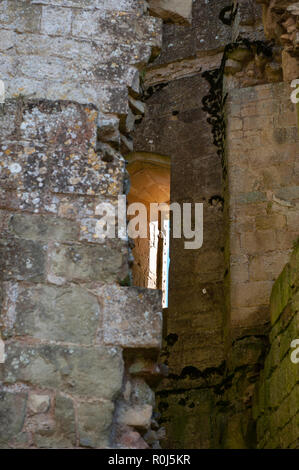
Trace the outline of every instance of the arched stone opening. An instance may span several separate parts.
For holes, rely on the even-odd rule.
[[[128,162],[127,169],[130,175],[131,186],[128,196],[128,205],[136,203],[142,203],[146,209],[147,217],[147,225],[145,233],[134,239],[134,246],[133,250],[134,262],[132,269],[133,279],[134,286],[145,287],[153,289],[161,289],[163,292],[163,306],[167,307],[167,302],[169,255],[169,210],[168,210],[170,198],[170,158],[167,156],[145,152],[130,153],[126,158]],[[130,218],[133,218],[132,213]]]

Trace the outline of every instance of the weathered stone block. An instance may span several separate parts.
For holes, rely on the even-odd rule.
[[[99,398],[114,399],[120,391],[122,385],[123,371],[122,355],[119,349],[99,347],[93,348],[81,348],[76,346],[46,345],[30,345],[20,342],[6,343],[6,350],[7,358],[5,364],[0,371],[0,379],[5,383],[26,382],[36,386],[59,390],[75,395]]]
[[[262,254],[255,256],[253,256],[250,262],[249,272],[250,274],[250,279],[256,281],[276,280],[283,266],[287,263],[289,256],[287,252],[272,252],[268,254]]]
[[[266,197],[265,193],[258,191],[251,191],[253,192],[241,193],[236,197],[236,202],[240,204],[249,204],[261,202],[266,201]]]
[[[160,17],[165,21],[168,21],[181,24],[191,23],[192,15],[192,0],[183,0],[185,1],[177,0],[149,0],[149,4],[150,12]]]
[[[257,231],[243,234],[241,238],[241,245],[246,253],[250,254],[259,253],[263,252],[264,253],[268,251],[274,251],[276,247],[276,236],[275,231],[271,230],[264,230],[260,231]]]
[[[78,286],[59,287],[46,285],[40,286],[29,286],[23,287],[16,284],[8,287],[8,297],[6,305],[6,313],[2,321],[4,332],[4,336],[8,337],[13,335],[20,336],[29,336],[37,339],[54,341],[58,341],[81,344],[93,344],[100,319],[100,309],[96,297],[90,294],[84,289]]]
[[[272,325],[274,325],[286,306],[289,300],[291,295],[290,276],[290,267],[288,263],[275,283],[272,290],[271,295],[270,303],[271,321]]]
[[[55,411],[53,416],[43,415],[36,416],[28,422],[28,426],[33,430],[33,440],[35,445],[39,448],[61,449],[62,448],[72,448],[76,446],[76,430],[74,404],[71,399],[59,393],[58,393],[55,400]]]
[[[143,4],[142,0],[31,0],[31,4],[39,4],[56,6],[71,7],[89,9],[113,10],[128,11],[132,10],[135,11],[143,11]]]
[[[158,349],[161,347],[162,333],[162,307],[161,292],[156,290],[146,289],[131,287],[122,287],[113,285],[100,288],[96,291],[100,297],[103,308],[103,335],[105,344],[118,345],[127,348],[154,348]]]
[[[245,283],[240,283],[236,285],[234,290],[231,294],[232,300],[232,306],[234,307],[238,306],[243,307],[252,307],[260,305],[268,305],[272,286],[274,284],[270,281],[253,281]]]
[[[282,229],[285,227],[286,223],[286,218],[284,215],[280,214],[274,214],[265,216],[259,214],[256,218],[256,228],[259,230],[278,229]]]
[[[29,413],[34,414],[44,413],[47,412],[50,406],[50,395],[32,393],[29,396],[28,403],[28,407]]]
[[[137,404],[146,404],[152,406],[154,409],[155,403],[155,395],[153,391],[142,378],[134,378],[131,382],[131,399],[132,403]]]
[[[135,13],[125,12],[121,14],[117,12],[107,12],[103,13],[98,11],[93,12],[79,10],[73,10],[72,31],[73,36],[80,38],[92,38],[101,41],[102,44],[111,43],[111,37],[117,37],[121,30],[122,43],[143,41],[144,44],[148,44],[159,47],[161,38],[160,36],[162,23],[159,19],[147,16],[136,18]]]
[[[80,445],[84,447],[101,448],[107,448],[109,445],[111,426],[113,416],[114,406],[113,402],[107,401],[109,402],[98,402],[88,403],[80,402],[78,406],[79,439]]]
[[[0,20],[3,25],[8,29],[13,29],[19,32],[23,32],[27,31],[31,33],[34,32],[38,32],[40,28],[41,10],[41,5],[36,5],[32,6],[26,2],[21,2],[17,0],[8,0],[1,2],[0,9]]]
[[[26,239],[35,240],[40,240],[73,241],[78,240],[79,234],[79,227],[75,222],[63,219],[27,214],[15,214],[11,216],[9,227],[15,236]]]
[[[9,190],[15,188],[26,193],[19,196],[23,205],[31,196],[37,208],[41,202],[40,193],[50,188],[55,193],[102,195],[108,192],[112,195],[122,194],[125,162],[116,158],[109,162],[104,162],[100,153],[96,153],[97,111],[91,106],[80,106],[75,104],[52,102],[36,102],[23,106],[20,99],[12,110],[19,116],[15,122],[16,129],[22,136],[22,144],[13,142],[6,145],[2,144],[2,161],[0,177],[3,187]],[[2,125],[6,125],[6,117]]]
[[[146,430],[150,427],[152,414],[153,410],[152,406],[147,404],[130,406],[126,404],[123,404],[118,413],[118,422],[123,425],[127,425],[132,426],[138,429]]]
[[[5,239],[0,240],[0,272],[1,270],[3,280],[8,280],[12,279],[17,280],[24,280],[34,282],[42,281],[45,277],[45,259],[47,246],[37,242],[29,240],[22,240],[10,237]]]
[[[71,31],[71,27],[72,11],[71,9],[55,7],[49,6],[48,8],[47,6],[42,8],[41,28],[41,32],[48,35],[68,35]]]
[[[23,426],[26,412],[27,394],[25,393],[13,393],[0,391],[0,448],[7,448],[10,446],[8,444],[10,440],[22,431]]]
[[[56,397],[55,402],[55,417],[59,433],[61,433],[63,437],[63,447],[74,447],[76,444],[76,430],[75,415],[74,404],[70,398],[66,397],[59,393]]]
[[[97,281],[113,282],[126,277],[127,273],[124,267],[126,253],[123,253],[124,247],[120,242],[118,248],[116,242],[116,246],[103,245],[99,246],[77,245],[69,246],[61,245],[53,249],[50,255],[50,280],[53,276],[56,278],[72,280]]]

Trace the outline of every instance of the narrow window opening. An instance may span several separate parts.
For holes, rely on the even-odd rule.
[[[128,196],[128,205],[138,202],[143,204],[146,208],[147,214],[147,238],[138,237],[134,239],[134,246],[133,250],[134,262],[132,270],[133,274],[133,282],[135,286],[145,287],[152,289],[162,289],[163,308],[167,308],[168,304],[168,277],[170,260],[169,245],[170,234],[169,213],[167,209],[170,199],[170,158],[168,157],[149,153],[132,153],[126,157],[128,161],[127,169],[130,175],[131,186]],[[163,217],[161,211],[152,210],[152,204],[160,204],[163,209]]]

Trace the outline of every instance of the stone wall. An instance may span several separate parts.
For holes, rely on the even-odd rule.
[[[299,309],[298,301],[299,283],[299,250],[298,242],[290,260],[275,283],[271,295],[271,321],[270,348],[265,361],[265,365],[256,388],[253,412],[257,425],[257,436],[258,448],[298,448],[299,444],[299,369],[296,351],[290,343],[299,338],[299,325],[298,321]],[[292,353],[294,354],[296,363],[292,361]]]
[[[283,68],[283,77],[286,82],[298,78],[298,74],[299,62],[298,58],[299,48],[298,34],[299,24],[299,6],[297,0],[255,0],[263,6],[263,21],[265,34],[267,38],[273,41],[283,49],[281,56]]]
[[[204,244],[200,250],[184,250],[184,239],[171,239],[170,255],[169,305],[165,315],[165,336],[161,359],[170,372],[157,388],[157,410],[160,422],[166,429],[166,439],[162,444],[167,448],[205,448],[215,446],[213,417],[215,404],[213,386],[222,381],[224,354],[223,322],[225,314],[223,277],[225,269],[224,260],[224,230],[222,176],[221,161],[217,154],[217,149],[213,143],[212,127],[207,121],[208,115],[203,109],[202,99],[209,94],[210,85],[201,73],[220,66],[223,49],[231,34],[230,28],[219,20],[219,14],[227,2],[197,0],[193,4],[192,26],[165,24],[163,28],[163,45],[161,55],[148,67],[144,80],[146,107],[145,119],[137,126],[133,136],[136,151],[151,152],[171,156],[171,201],[181,204],[187,202],[204,204]]]
[[[0,6],[0,78],[6,86],[5,104],[0,104],[0,266],[1,336],[5,341],[5,363],[0,365],[0,447],[27,448],[92,447],[159,448],[159,438],[169,448],[298,447],[297,373],[289,359],[289,343],[297,334],[297,250],[274,287],[271,299],[271,348],[267,355],[270,322],[269,299],[273,283],[288,259],[298,232],[298,165],[296,161],[298,140],[295,106],[290,99],[290,80],[297,77],[298,53],[296,29],[299,18],[295,2],[240,0],[196,0],[182,5],[175,0],[3,0]],[[131,286],[132,244],[126,239],[104,240],[98,237],[99,205],[102,201],[117,206],[118,196],[128,194],[129,186],[125,155],[134,151],[171,156],[171,202],[204,202],[204,244],[200,250],[184,250],[184,240],[171,240],[169,309],[165,313],[163,349],[158,360],[162,331],[161,292]],[[257,388],[253,415],[252,402],[256,382]],[[164,18],[162,45],[162,21],[150,14]]]
[[[130,253],[127,239],[101,240],[95,229],[100,216],[98,205],[104,201],[116,206],[118,196],[127,193],[127,176],[122,150],[131,147],[129,134],[134,125],[140,91],[139,71],[158,50],[161,39],[161,21],[148,15],[143,1],[70,0],[60,1],[9,1],[0,4],[0,77],[6,87],[6,99],[0,110],[0,166],[1,192],[0,199],[1,251],[0,260],[1,282],[1,335],[5,342],[6,361],[0,367],[0,447],[142,447],[148,447],[136,428],[144,434],[151,428],[154,395],[145,380],[160,373],[155,361],[160,347],[162,325],[160,292],[130,287]],[[136,103],[131,110],[128,101]]]
[[[255,425],[251,415],[252,400],[255,383],[263,366],[268,344],[270,321],[269,303],[272,286],[279,273],[287,261],[295,240],[298,236],[298,201],[296,193],[298,182],[296,158],[298,145],[298,136],[296,114],[296,108],[290,99],[291,88],[289,83],[273,83],[265,85],[229,90],[226,106],[226,148],[225,167],[227,174],[225,187],[226,241],[226,259],[227,263],[225,288],[228,317],[225,322],[226,366],[225,377],[222,390],[222,400],[225,404],[217,417],[217,421],[223,430],[221,443],[223,447],[243,448],[256,446]]]
[[[261,326],[269,322],[269,298],[274,281],[287,261],[294,242],[298,235],[298,211],[299,195],[297,161],[298,151],[298,139],[296,106],[291,101],[290,97],[292,90],[289,83],[279,83],[234,90],[229,94],[226,111],[227,121],[227,159],[229,194],[230,246],[230,279],[231,325],[234,337],[247,335],[249,331],[257,327],[261,333]]]
[[[251,411],[254,386],[262,367],[268,342],[270,292],[274,281],[286,262],[298,233],[297,174],[296,155],[298,143],[296,109],[290,98],[292,90],[289,82],[282,83],[281,45],[270,44],[264,34],[261,7],[251,0],[240,1],[236,11],[225,3],[204,5],[201,1],[194,2],[192,27],[164,24],[162,53],[148,69],[144,80],[147,109],[144,120],[133,135],[137,151],[159,152],[170,155],[172,163],[171,200],[178,202],[204,202],[204,243],[201,250],[187,253],[181,241],[172,240],[171,249],[169,307],[166,313],[164,345],[161,357],[170,372],[157,389],[160,423],[166,427],[165,447],[186,448],[247,448],[256,446],[255,426]]]

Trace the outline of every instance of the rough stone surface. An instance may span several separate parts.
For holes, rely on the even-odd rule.
[[[151,406],[146,404],[141,406],[141,405],[133,407],[129,407],[125,406],[119,410],[119,422],[120,424],[132,426],[138,429],[148,429],[151,423],[152,411],[153,411]]]
[[[159,296],[142,293],[146,301],[142,302],[135,288],[129,295],[124,319],[117,311],[118,320],[126,321],[136,306],[142,304],[140,316],[149,311],[152,317],[137,325],[147,327],[148,334],[132,329],[130,342],[111,324],[97,293],[98,288],[107,301],[110,291],[121,292],[119,285],[129,285],[129,240],[105,239],[99,237],[100,203],[109,203],[117,210],[118,197],[126,193],[127,175],[120,141],[130,142],[129,134],[134,128],[136,115],[142,116],[144,107],[140,100],[140,73],[149,60],[156,56],[160,48],[162,20],[148,14],[146,2],[139,0],[33,0],[29,2],[6,0],[0,3],[0,70],[5,92],[0,108],[0,263],[1,335],[5,340],[6,359],[0,370],[0,389],[4,388],[2,406],[5,418],[1,421],[7,429],[4,446],[43,448],[103,447],[111,445],[110,434],[115,423],[114,408],[121,396],[125,372],[123,348],[134,346],[157,347],[161,333],[161,318],[157,316]],[[28,411],[25,417],[26,394],[29,394]]]
[[[93,103],[101,108],[104,112],[122,114],[127,112],[127,87],[131,85],[133,72],[139,64],[146,64],[151,56],[151,49],[159,47],[161,36],[161,19],[142,15],[141,2],[133,3],[126,0],[117,4],[100,3],[50,2],[46,4],[28,4],[14,0],[7,0],[1,3],[0,10],[1,29],[5,39],[3,49],[0,53],[1,75],[6,84],[7,97],[18,95],[30,95],[36,98],[54,100],[67,99],[83,103]],[[121,45],[118,40],[120,33],[122,38]],[[23,34],[20,41],[19,33]],[[9,50],[9,55],[4,54]]]
[[[163,0],[3,0],[0,6],[0,70],[6,94],[0,97],[0,272],[1,336],[5,341],[5,362],[0,365],[0,448],[102,448],[106,447],[145,448],[239,448],[298,447],[298,374],[289,358],[291,341],[298,335],[298,249],[271,290],[274,282],[289,256],[298,233],[298,133],[295,107],[290,98],[290,81],[298,77],[298,2],[291,0],[185,1]],[[158,360],[161,337],[160,293],[131,287],[132,241],[105,239],[99,236],[100,204],[106,202],[117,211],[117,199],[130,191],[125,155],[134,150],[171,156],[172,171],[171,201],[204,203],[204,244],[201,250],[186,252],[182,240],[171,241],[169,308],[164,314],[165,345]],[[152,387],[156,387],[158,399],[155,413]],[[158,58],[163,32],[163,49]]]
[[[17,336],[25,336],[43,340],[81,344],[93,344],[95,340],[95,333],[100,322],[100,308],[96,298],[80,287],[75,286],[63,287],[40,285],[42,286],[33,286],[19,287],[18,284],[12,284],[7,288],[8,294],[8,298],[4,310],[4,317],[2,318],[3,334],[6,337]]]
[[[68,280],[91,281],[115,282],[124,278],[126,274],[124,263],[126,255],[108,246],[99,246],[95,247],[86,245],[61,245],[54,248],[50,253],[50,268],[49,277]]]
[[[226,3],[197,1],[193,3],[192,29],[183,26],[166,24],[164,28],[162,53],[148,69],[145,79],[147,106],[144,119],[135,132],[135,150],[172,155],[172,200],[180,202],[204,202],[204,244],[199,253],[186,252],[177,240],[173,241],[171,249],[175,256],[171,261],[169,307],[165,314],[166,319],[164,345],[160,358],[170,373],[157,388],[157,411],[161,414],[160,421],[166,428],[165,448],[202,448],[211,447],[240,448],[256,446],[255,428],[251,412],[254,384],[258,379],[258,370],[262,367],[268,339],[270,293],[274,282],[287,260],[298,233],[297,174],[296,158],[298,142],[296,108],[290,101],[291,86],[280,83],[286,69],[279,44],[274,45],[268,57],[259,49],[267,46],[262,21],[261,6],[250,0],[241,0],[234,16]],[[226,50],[226,61],[223,65],[224,91],[222,97],[212,74],[208,75],[211,90],[198,74],[219,68],[224,47],[237,40],[241,45]],[[227,159],[222,161],[222,168],[211,139],[211,131],[226,123]],[[202,98],[216,100],[210,105],[217,106],[217,99],[223,98],[229,90],[226,110],[221,103],[218,111],[212,106],[209,117],[201,112]],[[132,364],[130,370],[145,370],[144,362]],[[212,127],[204,127],[207,117]],[[220,73],[218,84],[222,85]]]
[[[13,393],[1,391],[0,396],[0,448],[9,448],[9,440],[14,437],[21,433],[23,426],[25,418],[26,411],[27,395],[26,393]]]
[[[40,395],[32,393],[29,397],[28,402],[28,409],[30,413],[35,414],[47,412],[50,406],[50,397],[47,395]]]
[[[227,139],[227,158],[230,187],[230,242],[231,314],[232,326],[243,335],[247,328],[269,322],[268,306],[273,283],[288,259],[293,243],[299,235],[298,227],[289,223],[293,216],[298,219],[298,197],[296,190],[298,182],[296,161],[298,141],[296,107],[290,100],[290,84],[273,84],[233,91],[229,97],[227,107],[228,120]],[[261,313],[264,309],[265,315],[263,321]]]
[[[292,361],[292,354],[294,350],[291,345],[293,340],[298,339],[299,333],[299,325],[298,321],[299,309],[298,297],[299,287],[299,254],[298,243],[288,263],[275,283],[271,294],[271,321],[272,327],[270,335],[270,349],[265,360],[265,366],[257,383],[254,397],[253,416],[256,421],[258,448],[298,448],[298,426],[299,390],[298,381],[299,377],[298,364]]]
[[[119,394],[122,384],[123,364],[120,350],[113,348],[98,347],[86,348],[75,346],[65,346],[49,344],[45,345],[28,344],[14,341],[6,344],[6,352],[7,356],[5,365],[0,372],[1,381],[8,384],[13,384],[21,381],[45,388],[56,389],[80,396],[113,399]]]
[[[107,448],[109,445],[110,433],[110,429],[113,416],[114,406],[112,402],[97,402],[93,403],[80,403],[78,409],[79,431],[79,441],[81,446],[89,448]]]
[[[103,313],[104,343],[108,345],[116,345],[128,348],[151,348],[159,350],[161,346],[162,323],[161,292],[156,290],[110,286],[112,287],[99,289],[97,293],[99,296],[101,305],[103,306]]]
[[[149,0],[149,5],[150,11],[160,17],[164,20],[169,22],[180,23],[191,23],[192,15],[192,0],[186,0],[182,1],[178,0]]]

